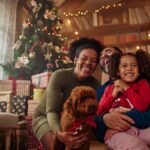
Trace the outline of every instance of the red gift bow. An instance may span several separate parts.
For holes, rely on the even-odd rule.
[[[92,127],[96,128],[96,124],[94,120],[93,116],[89,116],[85,119],[78,119],[74,121],[73,120],[72,127],[68,129],[68,131],[73,132],[75,132],[79,130],[82,130],[82,125],[85,124],[86,124]]]

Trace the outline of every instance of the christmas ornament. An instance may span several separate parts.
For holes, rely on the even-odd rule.
[[[52,13],[52,12],[47,9],[46,9],[44,14],[44,18],[47,19],[49,19]]]
[[[37,20],[37,25],[41,28],[42,28],[44,24],[43,24],[42,20]]]
[[[47,63],[46,68],[47,66],[47,71],[52,72],[53,64],[51,63]]]
[[[20,40],[17,40],[17,41],[12,48],[13,49],[18,50],[20,47],[22,43]]]
[[[56,46],[54,47],[56,52],[59,53],[61,52],[61,48],[60,50],[59,46]]]
[[[29,56],[31,59],[35,58],[35,52],[30,52]]]
[[[49,60],[50,61],[52,55],[49,53],[47,53],[43,56],[45,56],[45,60]]]

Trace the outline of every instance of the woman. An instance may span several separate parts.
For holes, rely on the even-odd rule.
[[[92,38],[80,38],[72,43],[70,47],[70,51],[71,57],[75,63],[75,67],[74,68],[66,69],[62,69],[57,71],[52,74],[49,84],[43,97],[36,109],[33,118],[33,129],[36,136],[41,142],[46,150],[52,150],[54,149],[63,150],[64,146],[62,145],[64,144],[71,148],[72,149],[79,148],[87,139],[87,135],[82,135],[74,136],[73,133],[61,132],[61,129],[59,121],[60,121],[60,115],[64,101],[67,99],[72,89],[76,86],[81,85],[85,85],[90,86],[96,90],[99,85],[98,81],[93,77],[91,76],[94,71],[99,63],[99,59],[100,51],[104,48],[103,45],[96,40]],[[64,143],[62,144],[55,144],[56,139],[62,143]]]

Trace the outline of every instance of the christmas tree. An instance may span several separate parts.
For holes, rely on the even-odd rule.
[[[72,63],[69,58],[67,54],[64,50],[64,46],[63,45],[66,39],[66,38],[61,36],[60,32],[63,21],[58,14],[58,8],[56,8],[52,0],[31,0],[31,5],[30,10],[31,10],[29,18],[23,23],[23,29],[21,34],[16,42],[13,47],[14,51],[14,61],[6,64],[1,65],[8,74],[9,75],[15,79],[31,79],[31,76],[45,71],[54,71],[58,69],[63,68],[71,67]]]

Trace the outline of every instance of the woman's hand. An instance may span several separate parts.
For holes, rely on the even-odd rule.
[[[57,134],[57,138],[63,143],[71,149],[76,149],[82,146],[88,139],[88,138],[87,134],[76,135],[75,136],[73,132],[64,132],[58,131]]]
[[[103,118],[103,120],[105,124],[108,128],[120,131],[124,131],[128,129],[134,124],[134,120],[133,120],[129,117],[127,115],[123,114],[121,114],[127,110],[120,109],[120,113],[118,109],[118,111],[113,111],[104,115]]]

